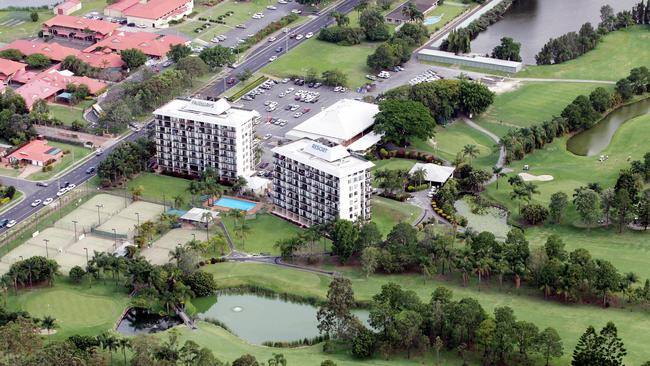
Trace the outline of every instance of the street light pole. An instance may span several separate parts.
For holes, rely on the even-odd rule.
[[[77,228],[76,226],[77,222],[78,221],[74,220],[72,222],[74,225],[74,233],[75,243],[77,240]]]
[[[43,239],[45,243],[46,253],[46,258],[49,259],[49,250],[48,246],[49,240],[47,239]]]
[[[98,216],[98,226],[101,225],[100,208],[104,207],[103,206],[103,204],[96,204]]]
[[[82,248],[85,250],[86,257],[87,263],[87,267],[89,263],[88,249],[87,247]]]
[[[112,230],[114,234],[114,249],[116,249],[117,241],[117,235],[116,230],[114,227]]]
[[[137,212],[135,212],[135,214],[137,217],[137,225],[140,226],[140,220],[139,213]]]

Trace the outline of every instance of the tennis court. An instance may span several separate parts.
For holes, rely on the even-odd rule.
[[[141,201],[137,201],[128,206],[127,208],[120,211],[117,215],[113,216],[107,221],[97,227],[98,230],[108,233],[112,233],[114,228],[117,234],[122,237],[127,236],[133,231],[138,222],[138,215],[139,217],[139,222],[142,223],[149,220],[153,220],[163,212],[163,206],[161,205]]]
[[[169,262],[169,252],[175,248],[179,244],[184,244],[193,239],[195,237],[191,234],[194,234],[198,240],[205,240],[205,232],[199,230],[178,228],[180,229],[173,229],[164,235],[158,240],[154,242],[152,247],[142,250],[141,254],[149,261],[153,264],[161,265]]]
[[[87,248],[89,256],[93,257],[92,256],[95,251],[100,252],[105,252],[103,251],[111,252],[114,248],[115,241],[110,239],[94,236],[86,236],[86,237],[71,245],[66,249],[66,252],[85,256],[85,252],[84,248]]]

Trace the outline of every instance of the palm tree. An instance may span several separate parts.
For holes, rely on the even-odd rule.
[[[201,222],[205,222],[206,232],[206,240],[209,240],[209,226],[210,222],[214,219],[211,213],[212,212],[205,211],[201,216]]]
[[[238,194],[247,184],[248,183],[246,179],[242,176],[238,176],[236,181],[234,182],[232,186],[232,190],[234,194]]]
[[[480,153],[480,152],[477,146],[472,144],[468,144],[463,147],[462,152],[462,153],[464,157],[469,157],[471,165],[473,158],[477,158]]]
[[[420,186],[421,185],[423,180],[426,179],[426,171],[424,168],[420,167],[413,172],[411,176],[412,179],[418,182],[418,184],[416,185]]]
[[[457,168],[459,168],[466,163],[466,159],[462,152],[458,152],[455,157],[453,161],[452,160],[452,165],[456,167]]]
[[[362,0],[353,8],[357,11],[359,20],[360,20],[360,16],[363,11],[368,8],[369,4],[369,0]]]
[[[191,181],[186,189],[191,195],[191,200],[193,207],[195,204],[195,199],[196,195],[200,194],[202,190],[201,182],[196,181],[192,180],[194,181]]]
[[[423,14],[417,7],[414,3],[410,2],[409,1],[402,9],[402,13],[405,17],[409,18],[410,21],[423,21],[424,16]]]
[[[126,349],[130,349],[131,347],[131,343],[130,339],[126,338],[121,338],[117,340],[117,345],[121,348],[123,355],[124,361],[124,365],[127,365],[126,353]]]
[[[225,255],[225,249],[227,246],[227,242],[223,234],[219,233],[216,233],[216,234],[212,236],[208,242],[208,246],[213,248],[213,249],[215,253],[220,249],[221,249],[221,256]]]
[[[55,328],[56,328],[57,324],[56,323],[56,319],[48,315],[46,315],[41,321],[41,326],[47,330],[48,335],[49,335],[51,330]]]
[[[118,347],[118,340],[115,336],[111,335],[108,335],[105,340],[104,344],[110,355],[111,365],[113,364],[113,352],[117,351]]]
[[[251,229],[249,225],[246,224],[245,220],[243,220],[240,225],[239,230],[239,236],[241,237],[242,241],[242,250],[245,251],[245,240],[250,232]]]
[[[174,207],[175,209],[179,209],[184,203],[184,197],[180,194],[173,196]]]
[[[504,177],[507,175],[503,172],[504,168],[502,167],[494,166],[492,169],[494,175],[495,177],[496,187],[497,191],[499,187],[499,178]]]
[[[330,16],[336,20],[337,26],[342,27],[349,25],[350,21],[348,16],[343,13],[335,11],[334,11],[330,13]]]
[[[174,248],[174,249],[169,251],[169,256],[171,260],[175,260],[177,265],[179,265],[182,258],[185,254],[186,254],[187,250],[184,246],[178,245]]]

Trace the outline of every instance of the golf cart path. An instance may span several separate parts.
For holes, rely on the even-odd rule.
[[[503,174],[512,171],[508,168],[504,168],[505,164],[506,151],[504,146],[500,145],[501,139],[495,134],[479,125],[463,115],[462,120],[469,126],[491,138],[495,143],[499,145],[499,156],[497,162],[495,163],[495,167],[499,168],[503,168]],[[495,173],[486,183],[485,185],[489,185],[495,182],[497,178]]]

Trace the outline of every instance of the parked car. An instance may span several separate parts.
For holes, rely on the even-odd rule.
[[[296,35],[295,39],[298,40],[302,39],[303,37],[303,35],[301,34],[297,34],[299,35]]]
[[[48,187],[49,185],[48,183],[44,182],[38,182],[37,181],[36,186],[43,187]]]
[[[245,29],[247,27],[243,24],[238,24],[234,27],[241,29]]]
[[[32,207],[35,207],[41,204],[42,200],[38,199],[34,200],[31,204]]]
[[[0,228],[4,228],[7,224],[9,221],[9,219],[3,219],[1,220],[0,221]]]
[[[273,62],[273,61],[277,60],[277,56],[272,56],[269,58],[269,62]]]
[[[268,40],[268,42],[273,42],[277,40],[277,38],[275,37],[269,37]]]
[[[17,223],[17,221],[15,220],[9,220],[7,224],[5,226],[6,228],[10,228],[16,225]]]
[[[47,198],[41,203],[45,206],[46,206],[53,202],[53,198],[49,197],[51,198]]]
[[[272,10],[277,10],[277,7],[272,5],[270,5],[266,7],[267,9]]]
[[[309,39],[309,38],[313,37],[314,34],[312,32],[308,32],[305,36],[305,38]]]

